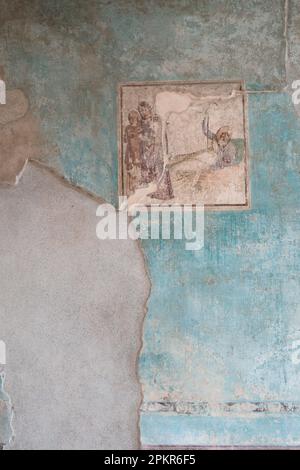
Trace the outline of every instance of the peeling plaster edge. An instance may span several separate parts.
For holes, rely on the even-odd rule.
[[[19,183],[26,169],[28,162],[28,158],[23,165],[21,169],[17,175],[15,176],[15,180],[13,181],[5,181],[5,180],[0,182],[0,187],[8,187],[6,188],[16,187]]]
[[[135,367],[137,380],[140,386],[141,393],[141,397],[140,402],[138,408],[138,420],[137,424],[138,428],[138,433],[139,449],[143,448],[142,442],[141,429],[141,418],[145,395],[143,382],[141,380],[139,367],[141,354],[144,348],[144,344],[145,324],[148,311],[148,303],[151,296],[153,285],[149,269],[145,252],[142,246],[142,242],[138,239],[136,242],[139,250],[142,256],[144,267],[145,272],[148,279],[149,285],[148,294],[143,306],[143,316],[141,329],[140,336],[141,340],[140,343],[140,347],[137,354]]]
[[[135,362],[135,373],[137,382],[139,385],[141,393],[141,398],[138,405],[137,412],[137,426],[138,446],[140,450],[142,448],[141,431],[141,411],[144,400],[144,386],[140,379],[139,368],[140,359],[141,353],[144,347],[144,338],[145,322],[148,311],[148,302],[151,296],[152,288],[152,283],[144,249],[143,251],[141,240],[136,240],[138,249],[142,257],[145,274],[149,284],[148,293],[142,308],[143,308],[143,317],[141,321],[140,343]],[[45,164],[37,160],[30,160],[30,163],[39,168],[41,168],[47,171],[60,181],[64,185],[101,204],[108,202],[104,199],[75,185],[64,177],[59,172]]]
[[[21,179],[26,169],[28,163],[28,159],[27,159],[24,164],[23,168],[21,170],[17,176],[16,174],[15,182],[15,186],[17,186]]]
[[[153,286],[144,250],[143,250],[141,241],[137,239],[137,245],[142,257],[145,272],[149,282],[149,287],[148,294],[143,306],[143,315],[140,339],[141,337],[140,346],[137,354],[135,363],[136,377],[141,389],[141,399],[139,405],[137,414],[138,416],[137,424],[139,447],[141,449],[146,449],[163,448],[161,447],[143,446],[141,438],[141,413],[146,411],[143,407],[147,408],[147,404],[144,404],[144,386],[140,379],[139,368],[139,363],[141,354],[144,348],[144,342],[145,322],[148,311],[148,303],[151,296],[152,288]],[[63,184],[67,187],[74,190],[100,204],[105,203],[105,199],[77,185],[68,180],[56,170],[38,160],[32,159],[29,161],[27,159],[22,169],[16,177],[14,184],[6,183],[10,186],[17,186],[21,179],[26,169],[28,163],[29,163],[50,173]],[[289,54],[288,33],[289,0],[285,0],[284,7],[285,14],[284,17],[284,30],[283,34],[285,42],[285,69],[286,85],[283,89],[265,90],[246,90],[239,94],[247,95],[250,94],[281,93],[287,91],[288,83]],[[9,445],[10,445],[15,436],[12,425],[13,417],[13,409],[10,398],[9,404],[12,410],[11,417],[12,436]],[[184,448],[193,448],[195,449],[204,447],[181,447]],[[228,447],[232,449],[234,447]]]
[[[38,160],[33,159],[29,159],[29,163],[36,167],[44,170],[51,174],[57,179],[66,187],[75,191],[90,199],[91,199],[99,204],[104,204],[108,202],[105,199],[100,196],[96,195],[96,194],[85,189],[79,186],[78,186],[70,181],[56,170],[50,167],[46,164]]]
[[[152,289],[152,283],[148,267],[145,253],[140,240],[136,240],[138,249],[142,257],[145,274],[149,284],[148,294],[143,305],[143,317],[141,323],[141,331],[139,336],[141,339],[135,362],[135,375],[141,391],[141,398],[138,405],[137,412],[137,432],[139,447],[140,450],[142,448],[141,433],[141,409],[144,402],[144,393],[143,384],[140,379],[139,368],[139,364],[141,353],[144,347],[144,334],[145,320],[147,315],[148,309],[147,305],[151,295]],[[43,163],[38,160],[32,159],[28,160],[19,174],[18,183],[26,169],[28,163],[49,173],[58,180],[66,187],[73,190],[90,199],[100,204],[107,203],[105,199],[74,184],[68,180],[56,170]],[[16,434],[13,433],[13,439]]]

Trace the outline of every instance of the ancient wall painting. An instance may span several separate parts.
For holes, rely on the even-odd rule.
[[[129,207],[135,204],[149,205],[204,204],[207,209],[218,210],[249,208],[249,186],[246,99],[242,82],[236,80],[230,82],[169,82],[129,83],[120,86],[119,95],[119,193],[128,197]]]

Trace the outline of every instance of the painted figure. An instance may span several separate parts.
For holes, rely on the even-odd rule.
[[[248,155],[245,98],[243,93],[244,87],[242,81],[194,82],[147,82],[122,84],[120,90],[120,134],[124,136],[120,146],[119,160],[120,164],[120,193],[128,195],[129,206],[142,205],[149,207],[153,205],[193,205],[202,204],[208,207],[223,210],[238,207],[249,207]]]
[[[128,117],[129,125],[126,126],[124,136],[124,142],[127,144],[126,149],[125,160],[127,172],[127,180],[128,194],[132,194],[138,186],[141,176],[141,141],[140,137],[141,131],[141,124],[140,115],[137,110],[133,110],[129,112]]]
[[[141,119],[141,165],[142,181],[141,179],[142,186],[146,186],[150,183],[155,179],[155,165],[156,155],[160,150],[159,130],[157,129],[158,119],[153,115],[152,108],[147,102],[140,102],[138,108]],[[156,125],[154,125],[154,121],[156,121]]]
[[[163,200],[174,198],[171,180],[168,168],[166,168],[164,164],[162,140],[162,125],[160,117],[153,113],[152,106],[148,103],[143,101],[139,103],[138,109],[141,117],[141,129],[142,127],[141,138],[142,142],[141,147],[141,171],[142,177],[141,181],[143,186],[147,186],[151,182],[157,182],[157,190],[149,195],[150,197]]]
[[[229,126],[224,126],[219,129],[216,133],[211,132],[209,128],[208,122],[208,118],[204,118],[202,125],[202,129],[205,136],[213,142],[217,143],[218,167],[222,168],[226,166],[230,166],[235,160],[237,151],[235,146],[231,139],[232,139],[232,132]]]

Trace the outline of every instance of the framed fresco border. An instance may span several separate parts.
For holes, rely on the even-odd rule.
[[[124,141],[122,117],[123,91],[123,87],[160,86],[168,86],[210,85],[232,84],[239,85],[240,94],[242,95],[243,109],[244,148],[245,156],[244,160],[245,170],[245,196],[246,202],[243,204],[210,204],[204,205],[204,211],[241,211],[251,209],[251,195],[250,172],[249,143],[248,108],[248,97],[244,80],[233,80],[198,80],[187,81],[183,80],[155,81],[137,81],[121,82],[118,84],[117,97],[117,128],[118,150],[118,196],[122,197],[126,196],[125,192],[124,163],[123,159],[124,151],[123,147]],[[189,206],[193,210],[197,208],[196,204],[159,204],[156,203],[152,204],[142,204],[141,207],[149,209],[164,210],[173,210],[177,207]]]

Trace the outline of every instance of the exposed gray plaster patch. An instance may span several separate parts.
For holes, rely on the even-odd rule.
[[[9,352],[7,368],[7,384],[16,412],[14,423],[16,436],[13,449],[126,449],[139,447],[138,412],[142,398],[137,373],[136,363],[141,344],[141,331],[145,313],[143,306],[149,294],[149,283],[144,267],[144,261],[136,242],[129,241],[99,241],[96,237],[96,202],[69,188],[47,171],[29,164],[20,184],[14,190],[0,189],[0,213],[3,224],[1,232],[2,261],[0,268],[1,289],[0,294],[1,309],[0,314],[1,334]]]
[[[105,203],[107,202],[104,199],[97,195],[81,187],[74,184],[68,180],[54,168],[50,167],[46,164],[38,160],[32,159],[31,158],[30,163],[31,165],[41,169],[55,177],[58,180],[66,187],[73,190],[94,201],[100,204]]]
[[[139,437],[139,448],[141,447],[140,424],[140,415],[139,411],[141,408],[144,400],[143,385],[140,380],[139,369],[139,361],[141,352],[143,348],[144,328],[145,320],[147,313],[148,309],[147,305],[151,294],[151,279],[144,251],[139,239],[135,243],[142,257],[144,265],[145,275],[149,285],[147,298],[145,300],[143,307],[144,317],[141,326],[141,331],[139,335],[140,343],[140,348],[137,355],[136,360],[136,378],[140,385],[142,395],[141,396],[140,404],[138,408],[138,419],[137,425]],[[98,196],[80,187],[74,185],[66,179],[54,169],[49,167],[45,164],[39,161],[31,160],[31,165],[35,166],[44,170],[50,173],[67,187],[76,191],[100,204],[107,202]]]

